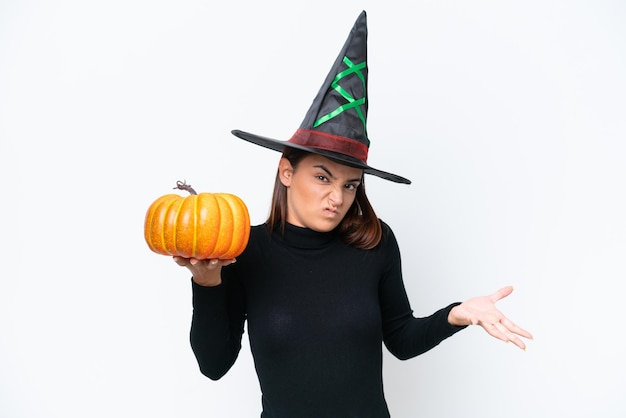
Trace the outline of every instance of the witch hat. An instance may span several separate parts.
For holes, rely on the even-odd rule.
[[[288,141],[277,140],[237,130],[231,131],[235,136],[255,144],[277,151],[283,151],[285,147],[296,148],[324,156],[343,164],[362,169],[367,173],[398,183],[411,184],[410,180],[391,173],[373,168],[367,164],[367,159],[370,142],[367,135],[366,123],[368,106],[367,91],[368,68],[367,63],[367,31],[366,14],[363,10],[356,21],[348,38],[313,102],[300,127]]]

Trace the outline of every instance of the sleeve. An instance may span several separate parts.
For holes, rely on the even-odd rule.
[[[240,352],[245,319],[245,305],[243,289],[239,281],[231,277],[214,287],[203,287],[192,281],[192,298],[193,310],[190,337],[191,346],[198,363],[201,373],[213,380],[217,380],[224,376],[233,365]]]
[[[382,244],[385,255],[386,264],[379,291],[382,317],[383,321],[383,335],[385,346],[393,355],[402,360],[413,358],[433,348],[446,339],[466,327],[452,326],[447,319],[451,309],[460,303],[454,303],[426,317],[414,317],[406,291],[402,276],[400,253],[396,239],[391,229],[387,226],[383,226],[384,235]]]

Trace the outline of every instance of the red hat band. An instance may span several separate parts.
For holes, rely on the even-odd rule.
[[[336,152],[342,154],[358,159],[365,163],[367,162],[368,151],[368,147],[364,144],[360,142],[341,136],[334,135],[323,132],[303,129],[298,129],[288,142],[303,146]]]

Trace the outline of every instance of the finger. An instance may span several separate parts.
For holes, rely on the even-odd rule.
[[[510,339],[506,332],[498,328],[497,323],[482,323],[481,325],[486,332],[493,337],[503,341],[507,343]]]
[[[224,260],[220,259],[216,259],[206,260],[208,269],[212,269],[216,268],[219,266],[226,266],[228,265],[236,262],[236,259],[232,258],[234,259],[228,259]]]
[[[507,318],[506,317],[500,320],[500,322],[511,332],[529,339],[533,339],[533,338],[532,334],[511,321]]]
[[[524,350],[526,349],[526,346],[524,342],[519,338],[513,334],[509,333],[507,333],[508,338],[506,341],[506,342],[510,342],[512,343],[521,349]]]
[[[227,260],[222,260],[222,266],[226,266],[234,263],[237,261],[234,257],[233,259]]]
[[[512,334],[508,332],[506,328],[502,324],[497,321],[492,322],[481,322],[480,324],[485,331],[490,335],[495,338],[505,342],[512,342],[516,345],[522,344],[523,348],[523,343]]]
[[[501,340],[507,343],[511,342],[523,350],[525,350],[526,346],[522,340],[521,340],[501,323],[497,321],[494,326],[500,333],[502,336]]]
[[[188,259],[186,259],[182,257],[177,256],[173,256],[173,260],[180,266],[187,266],[188,264]]]
[[[526,349],[526,346],[524,342],[519,338],[515,335],[509,332],[507,332],[508,340],[507,342],[511,342],[521,349],[524,350]]]
[[[491,295],[490,296],[490,300],[494,303],[500,300],[509,295],[513,292],[513,287],[511,286],[507,286],[500,289]]]
[[[199,265],[206,264],[206,263],[208,260],[194,258],[190,258],[190,264],[194,266]]]
[[[508,329],[503,323],[499,322],[493,325],[497,328],[506,338],[505,342],[511,342],[520,348],[520,349],[525,350],[526,346],[524,342],[519,338],[509,329]]]

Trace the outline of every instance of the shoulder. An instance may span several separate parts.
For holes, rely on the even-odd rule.
[[[391,226],[383,220],[379,218],[379,222],[381,227],[381,238],[377,246],[372,249],[378,252],[386,252],[390,251],[394,252],[398,251],[398,245],[395,234]]]
[[[251,226],[250,236],[259,237],[267,236],[271,235],[268,227],[265,223],[261,224]]]
[[[379,218],[379,221],[383,230],[384,233],[388,232],[392,233],[392,229],[388,223],[387,223],[383,220]]]
[[[251,226],[250,230],[249,245],[259,242],[263,242],[270,239],[270,235],[269,228],[264,224],[257,225]]]
[[[257,225],[251,226],[250,231],[250,235],[248,245],[248,247],[262,247],[266,246],[271,239],[271,233],[269,229],[266,224],[261,224]]]
[[[239,270],[244,265],[249,262],[255,262],[258,260],[263,258],[269,246],[268,244],[270,240],[270,234],[268,228],[263,224],[259,225],[254,225],[250,227],[250,232],[248,242],[243,252],[237,256],[237,263],[232,264],[233,268],[228,270]]]
[[[395,241],[395,235],[391,226],[381,219],[379,219],[380,224],[382,229],[382,239],[383,241],[390,240]]]

